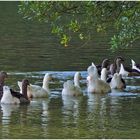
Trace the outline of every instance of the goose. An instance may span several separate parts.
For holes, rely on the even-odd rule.
[[[74,84],[73,81],[69,80],[68,80],[65,82],[64,82],[63,86],[62,95],[79,96],[82,95],[82,89],[81,91],[79,80],[81,79],[81,75],[80,72],[76,72],[74,76]]]
[[[9,77],[8,76],[6,72],[2,71],[1,73],[0,71],[0,101],[3,95],[3,89],[5,78]]]
[[[117,56],[114,61],[114,63],[110,65],[110,70],[109,70],[112,76],[117,72],[118,74],[120,70],[120,66],[123,61],[124,63],[124,61],[123,57],[119,56]]]
[[[10,88],[7,86],[3,86],[3,95],[1,99],[1,103],[4,104],[20,104],[20,102],[19,98],[13,97],[11,93]]]
[[[112,76],[114,77],[107,77],[108,72],[106,68],[103,68],[101,72],[101,80],[103,80],[105,82],[109,83],[112,90],[113,89],[122,89],[126,88],[126,86],[125,82],[122,77],[121,74],[116,73]]]
[[[140,69],[139,64],[138,66],[132,58],[131,60],[132,66],[132,70],[136,72],[140,73]]]
[[[88,92],[95,93],[107,93],[111,91],[110,85],[104,81],[100,79],[99,78],[97,69],[94,63],[92,63],[92,65],[88,67],[87,71],[89,76],[87,77],[88,83],[88,89],[87,87]]]
[[[22,94],[11,89],[10,88],[9,86],[3,86],[3,95],[1,99],[1,103],[6,104],[17,104],[30,103],[30,100],[27,96],[27,86],[29,83],[27,79],[23,79],[22,82]]]
[[[52,80],[52,75],[48,73],[46,73],[43,80],[43,84],[42,87],[37,85],[34,85],[30,84],[27,89],[27,93],[28,97],[33,96],[31,97],[36,98],[49,97],[50,93],[49,85],[49,81]],[[21,84],[22,83],[18,81],[18,85],[21,91],[21,88],[22,90]]]
[[[112,89],[122,89],[126,88],[126,86],[125,82],[122,78],[122,75],[117,73],[115,73],[112,78],[110,82],[110,85]]]
[[[123,75],[121,76],[123,77],[136,76],[140,76],[140,73],[135,71],[131,71],[133,70],[129,71],[125,70],[124,66],[123,65],[122,63],[121,65],[119,74]]]
[[[96,65],[97,71],[98,69],[98,74],[101,75],[101,71],[103,68],[107,68],[107,70],[110,64],[110,60],[106,58],[105,60],[104,58],[101,65]]]

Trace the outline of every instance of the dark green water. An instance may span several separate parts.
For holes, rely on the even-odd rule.
[[[81,42],[75,41],[73,43],[73,47],[67,48],[60,46],[56,37],[50,34],[48,25],[34,22],[28,22],[23,20],[20,15],[17,14],[17,6],[18,2],[0,2],[0,70],[4,70],[8,72],[9,76],[5,83],[18,91],[17,81],[26,77],[34,84],[42,85],[42,78],[46,72],[52,73],[55,79],[50,86],[52,96],[48,99],[34,99],[29,106],[7,105],[1,105],[0,110],[0,138],[4,139],[9,138],[61,138],[140,138],[140,117],[140,77],[134,77],[125,79],[127,84],[127,87],[124,92],[114,91],[105,95],[97,95],[87,94],[86,89],[86,77],[87,75],[86,70],[92,61],[98,64],[104,58],[113,58],[118,55],[123,55],[126,59],[126,64],[130,64],[130,59],[132,58],[137,62],[139,62],[140,54],[139,42],[136,42],[132,47],[127,50],[121,50],[113,54],[108,50],[109,46],[108,42],[110,37],[113,33],[113,31],[106,35],[96,34],[93,37],[93,41],[86,45],[84,47]],[[86,95],[79,98],[61,98],[62,84],[68,79],[72,79],[75,71],[81,71],[84,80],[82,80],[82,89]]]

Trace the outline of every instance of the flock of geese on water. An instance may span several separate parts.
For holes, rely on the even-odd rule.
[[[135,61],[131,59],[132,67],[130,68],[126,67],[125,68],[123,64],[124,60],[123,57],[119,56],[115,58],[114,63],[110,64],[110,60],[108,59],[104,59],[101,65],[95,65],[93,62],[87,69],[87,74],[88,72],[87,81],[87,92],[92,93],[107,93],[111,92],[112,89],[120,89],[122,90],[126,88],[126,84],[124,79],[122,78],[129,76],[140,76],[140,65],[135,63]],[[49,97],[51,93],[49,87],[49,83],[52,79],[52,74],[48,73],[45,74],[42,87],[38,85],[34,85],[30,84],[28,80],[24,78],[21,82],[19,81],[17,82],[20,89],[20,92],[15,91],[8,86],[6,86],[4,82],[7,77],[7,73],[3,71],[1,72],[0,73],[0,96],[1,104],[22,104],[22,103],[26,104],[30,103],[31,99],[34,98],[38,98]],[[62,96],[79,96],[83,95],[83,93],[80,87],[80,79],[82,78],[80,72],[76,72],[74,76],[74,83],[72,80],[68,80],[64,82],[62,92]]]

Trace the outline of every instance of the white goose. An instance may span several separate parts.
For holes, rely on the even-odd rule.
[[[49,97],[50,93],[49,85],[49,81],[52,80],[52,75],[48,73],[46,74],[45,75],[43,80],[43,84],[42,87],[38,86],[39,85],[34,85],[30,84],[27,89],[27,94],[28,96],[32,95],[33,98],[36,98]],[[22,83],[18,81],[18,85],[21,91],[21,88],[22,90],[21,84]]]
[[[112,78],[110,84],[110,85],[112,89],[122,89],[126,88],[125,82],[122,78],[121,74],[115,73]]]
[[[110,85],[104,81],[100,79],[99,78],[97,69],[95,65],[94,64],[93,62],[92,65],[88,67],[87,72],[88,70],[88,75],[90,76],[87,77],[88,83],[88,90],[87,88],[88,92],[97,93],[107,93],[111,91]]]
[[[1,99],[1,103],[4,104],[20,104],[20,99],[13,96],[12,95],[9,87],[7,86],[3,86],[3,95]]]
[[[81,91],[79,80],[81,79],[81,75],[80,72],[76,72],[74,76],[74,85],[73,82],[70,80],[66,81],[63,86],[62,95],[79,96],[82,95],[82,89]]]
[[[19,92],[13,91],[15,90],[9,89],[11,88],[7,86],[3,86],[3,94],[1,99],[1,103],[6,104],[29,104],[30,102],[30,98],[27,97],[27,86],[29,85],[29,81],[27,79],[23,79],[21,84],[22,88],[22,92],[21,93]]]

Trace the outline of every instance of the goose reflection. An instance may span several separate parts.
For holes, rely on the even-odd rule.
[[[19,105],[13,105],[1,104],[2,119],[2,128],[1,133],[2,137],[0,138],[8,138],[9,137],[10,129],[11,118],[12,112],[17,111],[19,107]]]
[[[71,113],[72,111],[73,113],[74,114],[72,115],[77,116],[78,112],[78,99],[76,97],[70,96],[62,96],[63,104],[63,108],[64,112],[66,115],[70,115]]]
[[[87,110],[88,114],[87,118],[88,118],[87,124],[90,129],[100,128],[101,133],[102,132],[106,130],[107,128],[106,123],[107,125],[110,120],[109,118],[110,116],[110,108],[108,108],[108,105],[110,101],[109,101],[107,97],[108,97],[108,95],[102,94],[93,94],[89,93],[88,95],[87,106]]]
[[[64,135],[65,136],[69,135],[71,139],[72,138],[75,138],[75,136],[79,136],[80,138],[79,131],[81,128],[82,126],[84,129],[85,125],[86,124],[80,121],[80,120],[84,120],[85,123],[85,119],[86,121],[85,117],[86,113],[85,110],[87,106],[86,105],[87,101],[86,103],[86,96],[72,97],[74,96],[62,96],[63,105],[62,108],[62,115],[63,113],[62,120],[62,124],[64,129],[62,129],[62,131]]]
[[[68,96],[62,96],[63,105],[62,109],[63,115],[63,123],[66,125],[70,125],[68,124],[74,123],[76,125],[78,122],[78,120],[80,116],[80,111],[79,113],[80,109],[80,104],[83,97],[83,96],[78,97]]]
[[[48,123],[50,119],[49,112],[49,107],[50,99],[48,98],[44,99],[46,98],[36,98],[38,99],[33,99],[28,110],[28,111],[31,116],[31,112],[32,114],[36,114],[39,116],[36,116],[36,120],[37,119],[42,131],[42,135],[41,138],[43,138],[47,137],[48,133]]]
[[[4,125],[5,124],[9,124],[10,122],[10,117],[13,111],[16,111],[19,107],[19,105],[15,105],[13,104],[9,105],[5,104],[1,104],[1,108],[3,116],[2,114],[2,124]]]

